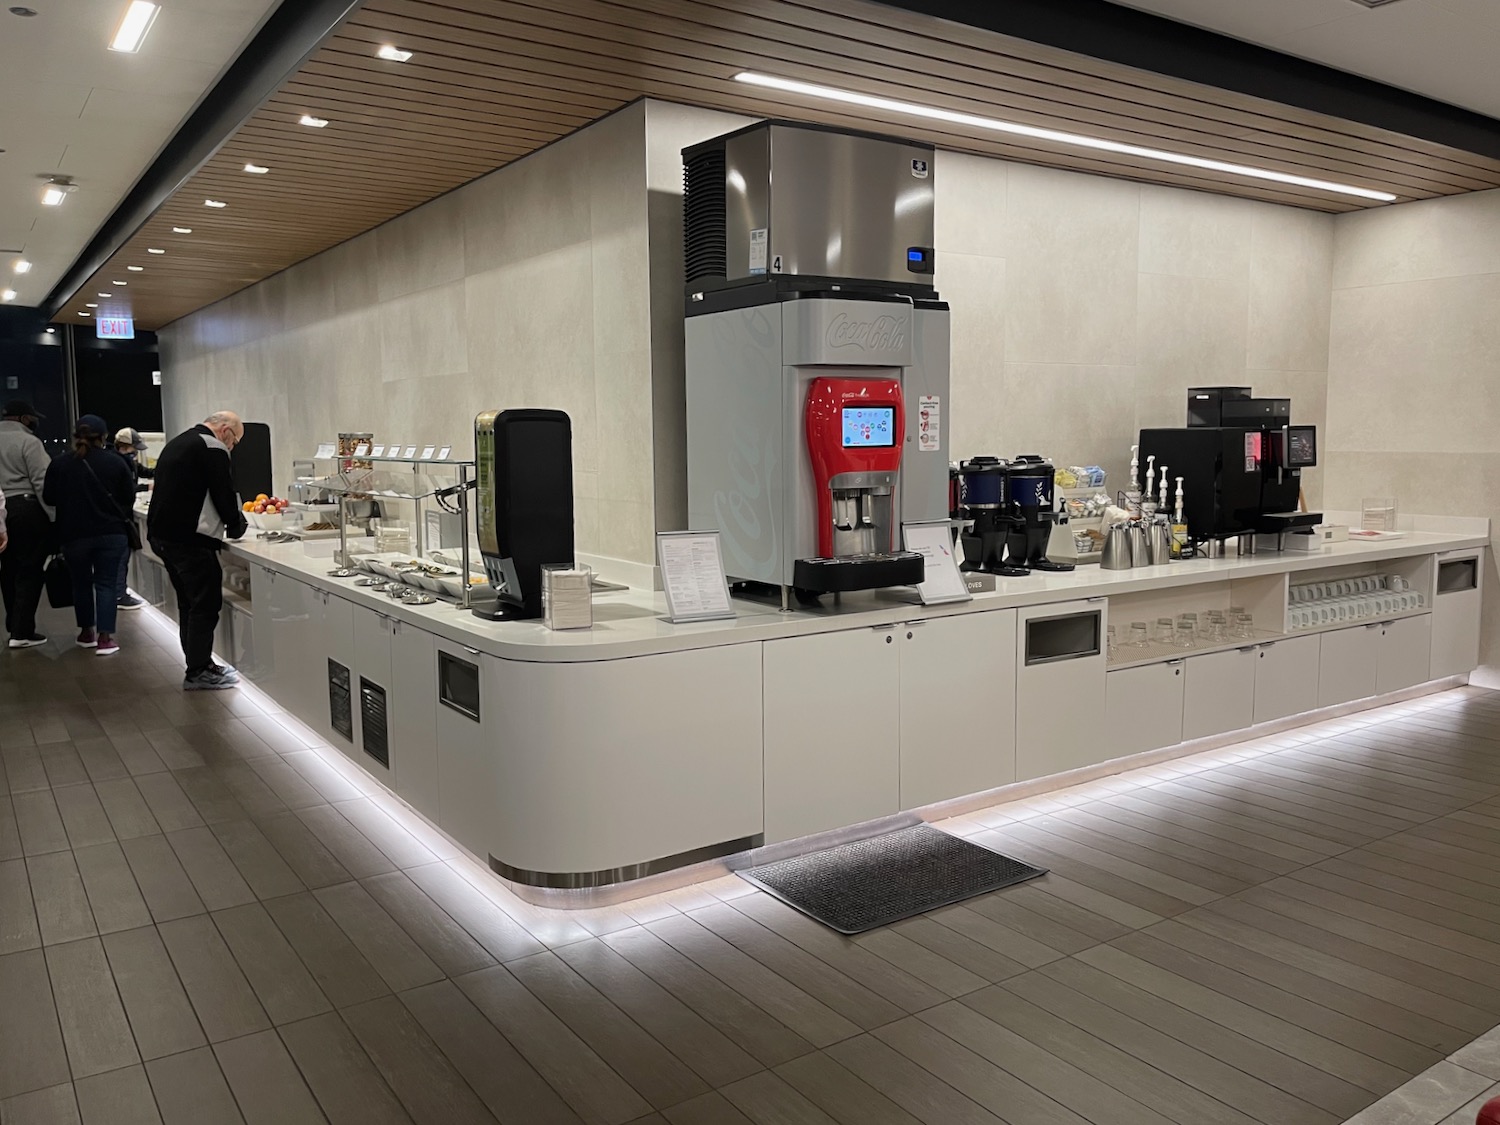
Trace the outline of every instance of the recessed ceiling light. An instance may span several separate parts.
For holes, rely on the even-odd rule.
[[[391,61],[404,62],[413,57],[413,52],[400,49],[392,45],[382,45],[377,52],[379,58]]]
[[[14,264],[13,269],[16,274],[27,274],[32,268],[32,263],[24,259],[18,259]]]
[[[13,301],[17,296],[16,290],[11,289],[6,289],[0,292],[0,301],[9,302]]]
[[[132,272],[144,272],[144,267],[133,265],[129,265],[126,269]]]
[[[100,306],[96,303],[86,303],[85,307],[89,309],[94,309]]]
[[[70,177],[62,176],[46,178],[42,195],[42,203],[46,206],[60,206],[70,194],[76,190],[76,186],[72,182]]]
[[[192,234],[192,228],[174,226],[172,228],[172,232],[178,234]]]
[[[206,198],[204,201],[204,205],[211,208],[224,208],[228,205],[225,202]]]
[[[128,284],[127,281],[121,280],[115,280],[111,283],[116,286],[125,286]]]
[[[105,298],[109,298],[113,296],[113,294],[109,292],[101,292],[96,295]]]
[[[137,52],[150,29],[159,11],[159,6],[146,0],[132,0],[109,48],[115,52],[133,53]]]
[[[329,124],[329,120],[320,118],[310,115],[305,114],[300,117],[299,122],[301,125],[314,128],[324,128]]]
[[[257,165],[252,163],[248,163],[244,165],[244,172],[252,174],[263,175],[269,173],[269,167]]]
[[[157,248],[147,248],[147,253],[155,255],[163,255],[167,252],[163,249]]]
[[[1384,202],[1394,201],[1398,196],[1390,193],[1215,160],[1197,157],[1016,123],[871,95],[750,72],[740,72],[733,77],[736,81],[799,95],[855,105],[879,111],[953,123],[972,128],[1017,135],[1048,142],[1086,148],[1338,193]]]
[[[55,334],[56,330],[54,327],[47,327],[45,331],[48,334]]]

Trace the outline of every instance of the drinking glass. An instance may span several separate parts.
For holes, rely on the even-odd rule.
[[[1117,633],[1116,626],[1112,624],[1107,627],[1106,633],[1107,645],[1107,656],[1112,657],[1116,654],[1117,648]]]
[[[1199,623],[1198,614],[1191,612],[1185,612],[1179,615],[1178,622],[1180,627],[1183,622],[1187,623],[1190,629],[1192,636],[1196,638],[1199,634]]]
[[[1155,642],[1162,644],[1171,645],[1174,639],[1175,632],[1173,619],[1168,617],[1161,617],[1156,620]]]
[[[1149,632],[1147,623],[1143,621],[1136,621],[1131,623],[1130,632],[1131,639],[1130,643],[1132,647],[1145,648],[1149,642]]]
[[[1195,646],[1195,627],[1193,623],[1185,620],[1178,620],[1176,627],[1176,633],[1174,643],[1176,647],[1189,649]]]
[[[1253,616],[1241,610],[1233,615],[1233,636],[1240,638],[1249,638],[1254,635]]]
[[[1212,644],[1223,643],[1227,638],[1226,623],[1221,617],[1211,617],[1208,626],[1208,641]]]

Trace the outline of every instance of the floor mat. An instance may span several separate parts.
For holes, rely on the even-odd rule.
[[[905,829],[738,872],[741,877],[829,927],[846,934],[856,934],[1044,874],[1045,870],[1003,855],[922,823]]]

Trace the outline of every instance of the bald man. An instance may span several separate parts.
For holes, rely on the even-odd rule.
[[[219,411],[165,444],[157,461],[155,483],[147,519],[147,540],[164,564],[177,597],[180,633],[185,660],[184,690],[224,690],[238,684],[235,670],[213,662],[212,647],[222,607],[222,569],[218,556],[225,538],[240,539],[247,527],[234,486],[229,453],[244,435],[244,425],[234,412]]]

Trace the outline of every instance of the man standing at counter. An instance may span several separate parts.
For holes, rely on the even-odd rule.
[[[220,690],[233,687],[240,679],[235,671],[212,661],[212,647],[222,606],[222,568],[218,558],[225,537],[239,539],[248,526],[238,504],[229,453],[244,434],[243,422],[231,411],[218,411],[196,426],[172,439],[163,447],[155,469],[155,485],[147,517],[147,541],[165,565],[178,601],[180,636],[186,663],[184,690]]]
[[[46,638],[36,631],[36,615],[42,591],[44,565],[53,540],[52,513],[40,500],[49,458],[34,429],[41,416],[29,402],[14,399],[4,405],[0,429],[0,490],[7,496],[10,545],[0,562],[0,593],[3,597],[9,649],[22,649],[46,644]]]

